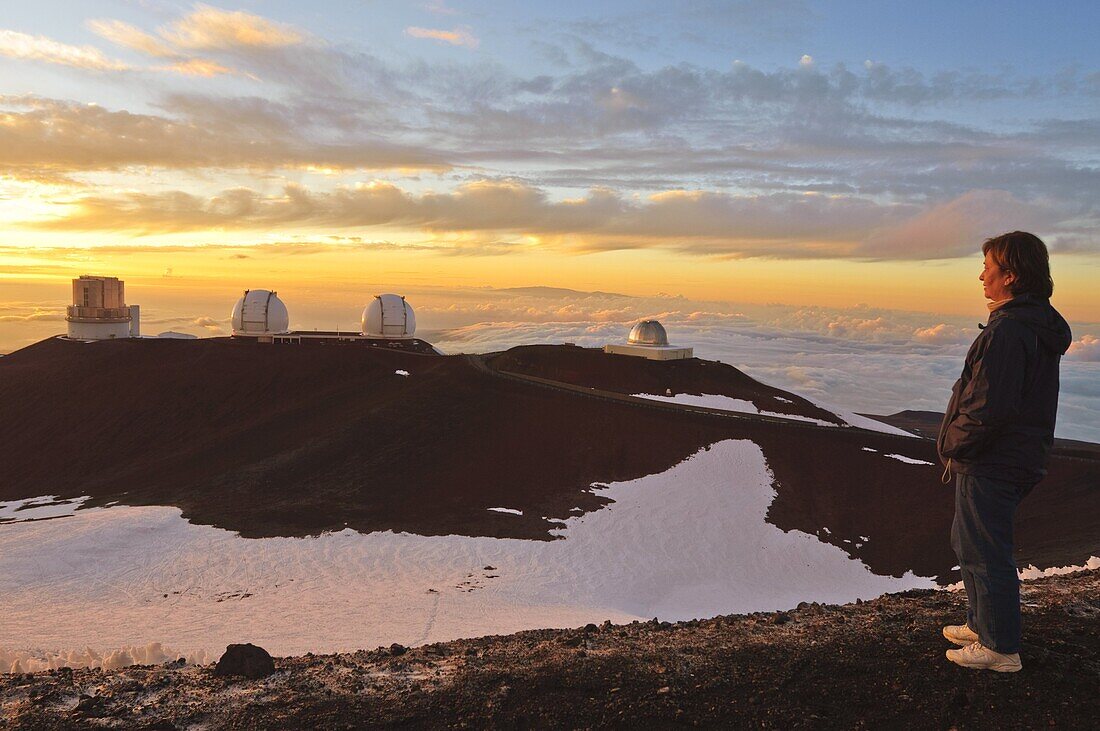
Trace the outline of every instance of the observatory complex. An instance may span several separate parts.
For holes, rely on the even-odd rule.
[[[376,294],[363,309],[359,332],[307,330],[290,330],[289,309],[275,291],[266,289],[247,289],[236,302],[231,313],[232,341],[279,345],[319,345],[352,344],[427,354],[441,354],[433,345],[415,337],[416,319],[414,309],[404,296],[392,293]],[[73,281],[73,304],[67,308],[68,339],[90,341],[140,337],[139,306],[125,304],[124,282],[114,277],[84,275]],[[637,357],[661,361],[693,358],[693,348],[669,345],[666,330],[659,321],[650,319],[638,322],[633,326],[625,343],[613,343],[603,346],[604,353]],[[169,331],[159,334],[157,338],[192,339],[192,335]]]
[[[286,306],[273,290],[246,290],[234,307],[232,313],[232,336],[236,339],[251,339],[257,342],[284,345],[354,343],[375,347],[382,347],[426,353],[439,353],[430,344],[414,337],[416,325],[415,312],[404,296],[389,293],[376,295],[362,312],[360,332],[304,330],[289,330],[289,314]]]
[[[687,359],[693,357],[693,349],[689,347],[677,347],[669,344],[666,331],[660,322],[656,320],[643,320],[634,325],[625,344],[607,344],[604,348],[604,353],[641,357],[653,360],[668,360]]]
[[[140,322],[139,305],[125,305],[124,282],[114,277],[83,275],[73,281],[73,304],[67,307],[66,317],[68,338],[76,340],[103,340],[133,337],[140,337]]]

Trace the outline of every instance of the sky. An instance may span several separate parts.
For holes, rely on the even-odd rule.
[[[1100,68],[1100,6],[1093,2],[814,2],[798,0],[558,3],[338,0],[304,3],[268,0],[213,4],[161,0],[7,3],[0,19],[0,354],[62,330],[69,279],[84,273],[120,276],[151,327],[223,335],[232,303],[244,288],[274,288],[289,302],[293,327],[352,328],[364,303],[381,290],[417,295],[419,325],[446,340],[474,325],[517,335],[534,323],[605,323],[616,308],[588,308],[605,293],[633,298],[615,328],[640,314],[712,312],[819,338],[836,354],[886,326],[913,353],[932,332],[946,333],[961,348],[985,313],[978,276],[983,239],[1016,228],[1037,232],[1050,247],[1056,305],[1075,328],[1070,361],[1100,361]],[[799,313],[828,313],[820,323]]]

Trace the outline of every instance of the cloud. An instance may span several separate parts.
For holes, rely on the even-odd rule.
[[[1065,357],[1070,360],[1089,362],[1100,362],[1100,337],[1087,334],[1079,339],[1072,342]]]
[[[173,63],[164,68],[181,74],[187,76],[194,76],[207,78],[224,74],[232,73],[231,69],[220,64],[214,61],[196,58],[192,58]]]
[[[413,38],[437,40],[452,45],[476,49],[480,44],[480,40],[473,35],[472,31],[469,27],[461,26],[452,30],[432,29],[413,26],[405,28],[405,34]]]
[[[226,321],[222,320],[217,320],[208,316],[201,316],[192,320],[191,324],[202,328],[212,335],[222,334],[226,331],[223,325]]]
[[[0,315],[0,322],[50,322],[63,321],[65,317],[64,310],[40,310],[36,308],[34,312],[14,315]]]
[[[59,42],[44,36],[34,36],[10,30],[0,30],[0,55],[23,60],[38,61],[93,71],[124,71],[130,69],[128,65],[118,60],[107,57],[99,50],[91,46],[75,46]]]
[[[31,228],[66,231],[110,230],[152,233],[214,229],[241,230],[307,226],[341,228],[385,226],[414,228],[437,235],[457,234],[481,236],[454,253],[492,253],[479,247],[498,247],[501,254],[522,244],[500,244],[508,238],[536,246],[578,252],[658,247],[695,255],[726,257],[863,258],[915,260],[971,255],[975,242],[1021,219],[1012,217],[1011,198],[995,195],[1004,216],[978,216],[968,197],[923,211],[912,205],[881,203],[861,197],[779,193],[740,195],[716,191],[665,190],[642,199],[626,198],[608,189],[593,189],[582,197],[558,200],[525,182],[505,179],[466,182],[449,191],[413,193],[385,180],[317,192],[298,185],[287,185],[279,195],[266,195],[247,187],[235,188],[207,197],[180,191],[157,193],[132,192],[121,196],[83,194],[63,203],[60,217],[23,224]],[[836,328],[869,327],[865,324],[839,322]]]
[[[130,24],[121,21],[108,19],[94,19],[87,22],[89,29],[101,37],[118,46],[134,50],[149,56],[165,58],[176,58],[180,55],[177,50],[162,40],[145,32]]]
[[[213,60],[188,56],[166,41],[156,37],[130,24],[117,20],[99,19],[89,21],[88,26],[94,33],[118,46],[139,52],[152,57],[172,61],[167,65],[156,67],[161,70],[168,70],[188,76],[210,77],[233,72],[229,68]]]
[[[442,169],[448,166],[437,154],[428,150],[373,140],[339,143],[315,141],[302,134],[290,110],[260,99],[255,104],[229,103],[214,111],[203,100],[184,107],[186,119],[108,110],[102,107],[33,97],[0,96],[0,174],[31,178],[85,171],[118,170],[137,165],[176,169],[312,167],[345,169],[424,168]]]
[[[425,10],[433,14],[442,15],[457,15],[458,11],[452,8],[446,4],[445,0],[431,0],[424,5]]]
[[[303,34],[291,26],[273,21],[244,11],[227,11],[199,3],[192,13],[172,23],[160,31],[161,36],[178,48],[203,51],[248,48],[270,49],[298,45],[306,39]]]
[[[918,342],[936,344],[952,344],[970,341],[973,336],[957,326],[944,323],[940,323],[934,326],[916,328],[913,332],[913,339]]]
[[[338,227],[407,226],[433,232],[476,232],[497,237],[501,234],[546,237],[545,245],[585,251],[662,245],[695,254],[819,256],[844,254],[853,248],[852,236],[888,220],[894,208],[862,200],[783,194],[740,196],[710,191],[665,191],[638,203],[606,190],[593,190],[581,198],[551,201],[545,192],[514,180],[484,180],[462,184],[452,191],[413,194],[393,184],[381,181],[319,193],[296,185],[287,186],[280,195],[266,196],[247,188],[229,189],[209,198],[180,191],[161,193],[130,193],[123,196],[82,195],[68,203],[68,215],[28,225],[38,229],[69,230],[187,231],[212,228],[245,229],[303,225]]]
[[[880,234],[875,235],[862,249],[863,253],[889,258],[947,258],[967,255],[975,249],[977,243],[1000,232],[1015,230],[1047,230],[1056,218],[1037,204],[1029,204],[1004,191],[990,190],[974,190],[945,203],[939,204]]]

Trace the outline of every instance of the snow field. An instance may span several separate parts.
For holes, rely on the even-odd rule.
[[[68,499],[61,499],[57,496],[47,495],[38,497],[6,502],[0,502],[0,524],[25,522],[70,516],[85,502],[90,499],[90,495]]]
[[[639,393],[632,396],[666,402],[782,418],[813,423],[821,426],[836,427],[834,423],[806,416],[758,409],[750,400],[732,398],[724,395],[710,394],[694,395],[685,393],[674,395],[658,395]],[[834,414],[850,426],[890,434],[915,438],[915,435],[879,421],[842,410],[808,399],[811,403]],[[781,402],[792,403],[789,399],[774,397]]]
[[[844,602],[911,588],[934,586],[932,580],[908,574],[900,579],[878,576],[840,549],[801,532],[784,532],[764,521],[776,493],[761,449],[749,440],[726,440],[701,451],[666,472],[606,486],[598,491],[615,502],[598,511],[563,520],[555,541],[538,541],[380,532],[364,535],[348,530],[312,538],[243,539],[229,531],[187,523],[175,507],[125,507],[81,512],[63,519],[0,525],[0,617],[0,660],[69,656],[70,648],[96,647],[86,660],[92,664],[120,648],[145,648],[156,640],[189,657],[217,658],[229,642],[254,642],[279,655],[355,650],[398,642],[407,645],[541,627],[569,627],[609,619],[617,623],[656,616],[671,621],[729,613],[784,609],[803,601]]]

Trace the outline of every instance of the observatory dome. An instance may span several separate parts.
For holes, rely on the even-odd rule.
[[[666,332],[661,323],[655,320],[645,320],[637,323],[632,329],[628,337],[628,343],[638,345],[663,346],[668,346],[668,340]]]
[[[256,336],[287,332],[289,325],[288,309],[275,292],[261,289],[255,290],[247,290],[234,306],[232,314],[232,331],[234,335]]]
[[[369,337],[386,338],[411,338],[415,331],[415,315],[413,309],[402,296],[394,294],[375,295],[374,300],[364,309],[362,317],[362,334]]]

